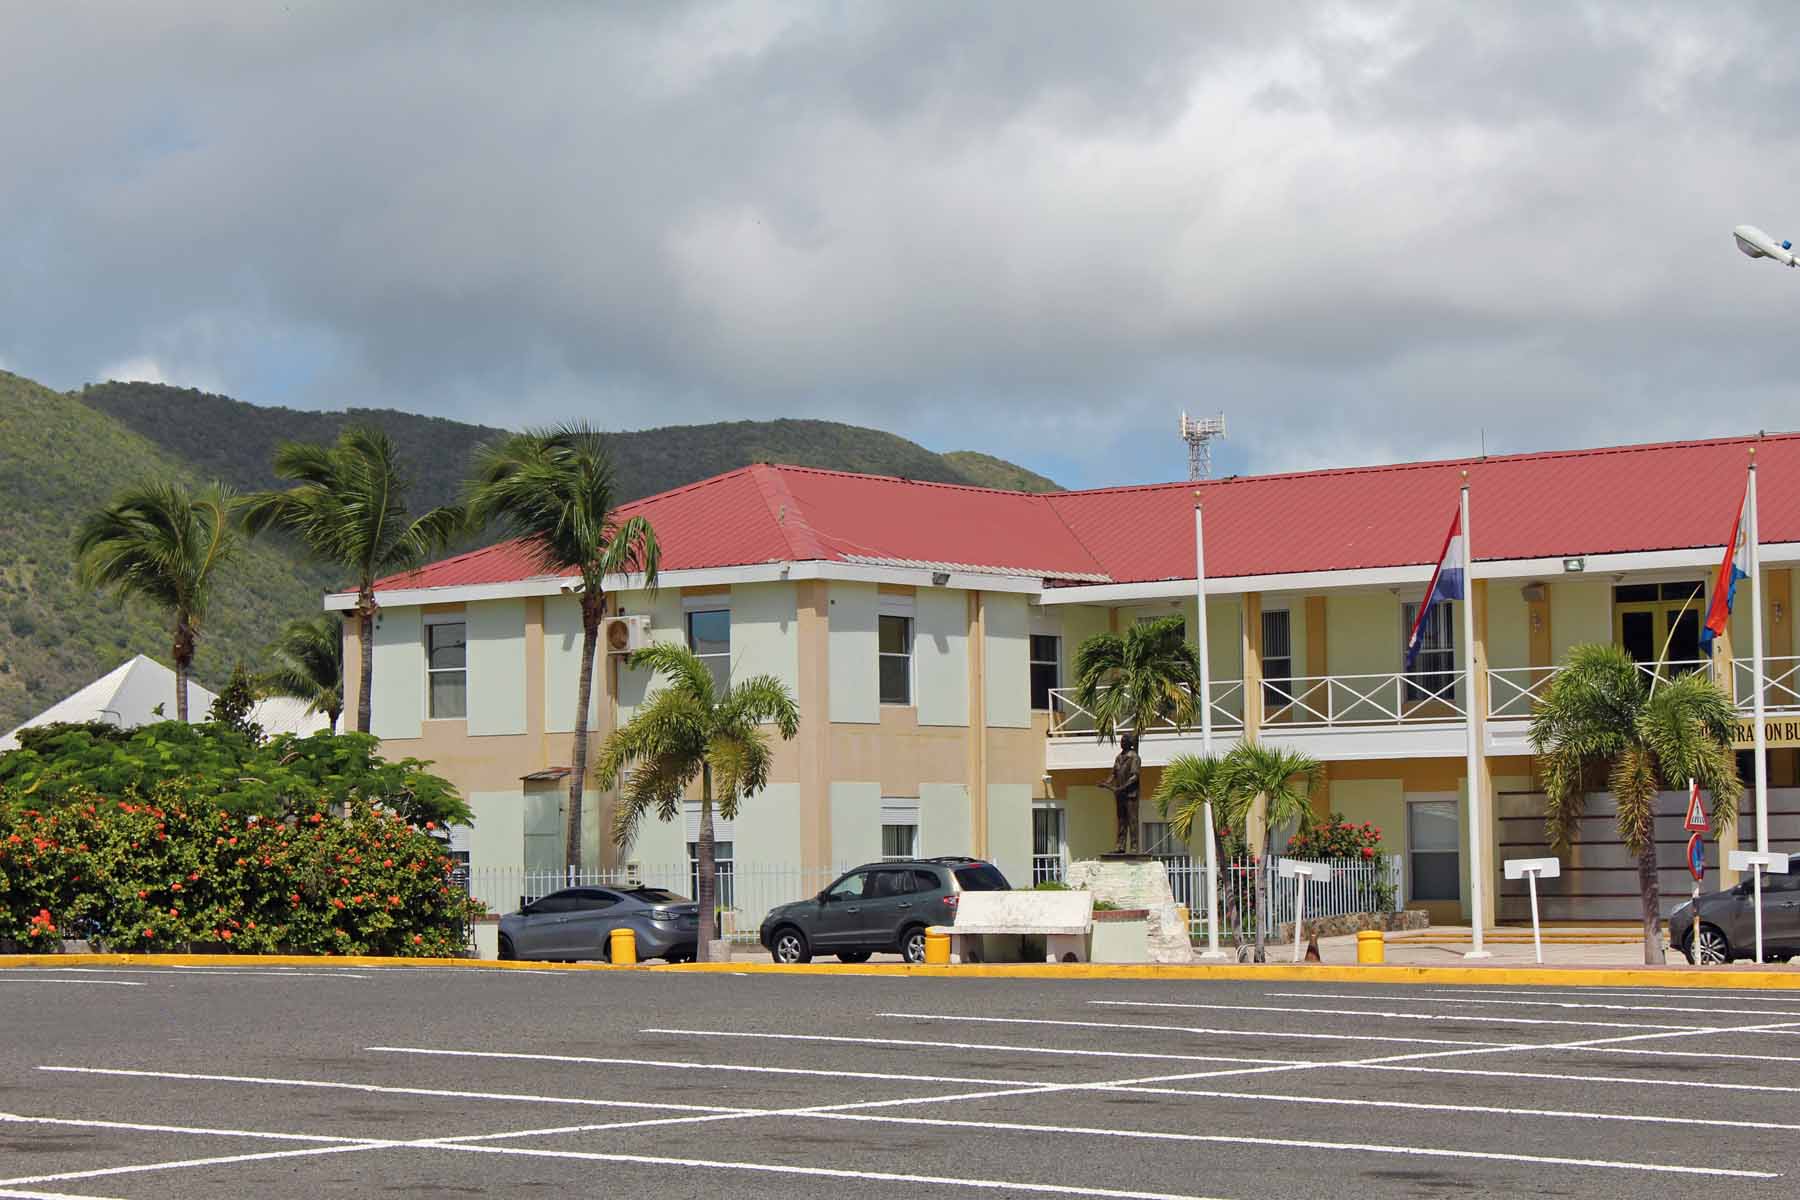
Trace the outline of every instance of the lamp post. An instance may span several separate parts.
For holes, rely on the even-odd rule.
[[[1751,258],[1769,258],[1790,268],[1800,265],[1800,260],[1792,251],[1792,242],[1785,239],[1778,241],[1755,226],[1739,225],[1733,231],[1735,243],[1742,253]]]

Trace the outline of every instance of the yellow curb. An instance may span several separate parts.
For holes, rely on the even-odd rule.
[[[132,954],[21,954],[0,958],[0,969],[24,967],[127,966],[251,967],[276,966],[392,968],[418,967],[587,972],[634,971],[709,974],[762,974],[1064,980],[1295,981],[1425,984],[1543,985],[1571,987],[1651,986],[1665,989],[1800,990],[1800,971],[1718,968],[1702,972],[1676,968],[1619,968],[1482,966],[1222,965],[981,963],[946,966],[822,963],[787,965],[764,961],[620,966],[599,962],[557,963],[467,959],[278,955]]]

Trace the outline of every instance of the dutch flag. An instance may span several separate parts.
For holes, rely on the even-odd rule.
[[[1703,656],[1711,657],[1714,637],[1726,631],[1735,597],[1737,583],[1749,576],[1739,563],[1740,556],[1745,555],[1747,530],[1744,518],[1745,502],[1742,498],[1718,573],[1704,625],[1700,633],[1700,650]]]
[[[1460,508],[1453,520],[1424,601],[1420,605],[1408,639],[1405,656],[1405,670],[1412,671],[1423,640],[1427,616],[1433,605],[1441,601],[1460,600],[1466,596],[1465,582],[1467,564]]]

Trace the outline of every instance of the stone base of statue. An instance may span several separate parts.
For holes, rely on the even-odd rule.
[[[1148,943],[1152,963],[1192,963],[1195,959],[1187,927],[1181,920],[1163,863],[1146,855],[1104,854],[1097,859],[1077,861],[1070,866],[1066,880],[1070,887],[1091,891],[1097,901],[1106,901],[1122,909],[1147,909]]]

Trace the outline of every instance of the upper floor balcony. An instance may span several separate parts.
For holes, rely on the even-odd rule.
[[[1466,753],[1468,703],[1467,672],[1399,672],[1263,680],[1261,686],[1260,740],[1303,751],[1323,761],[1461,756]],[[1485,670],[1484,749],[1490,755],[1528,755],[1529,716],[1560,667],[1506,667]],[[1106,766],[1116,751],[1096,741],[1094,715],[1075,700],[1075,688],[1053,689],[1047,758],[1050,769],[1079,769]],[[1243,680],[1212,680],[1209,685],[1215,752],[1224,752],[1242,738],[1245,727],[1245,685]],[[1800,715],[1800,656],[1764,659],[1763,701],[1769,716]],[[1198,717],[1182,729],[1167,721],[1144,730],[1139,751],[1146,765],[1163,765],[1176,755],[1202,752]],[[1741,717],[1753,713],[1756,677],[1750,658],[1718,663],[1718,673]],[[1651,680],[1716,669],[1711,659],[1638,664]]]

